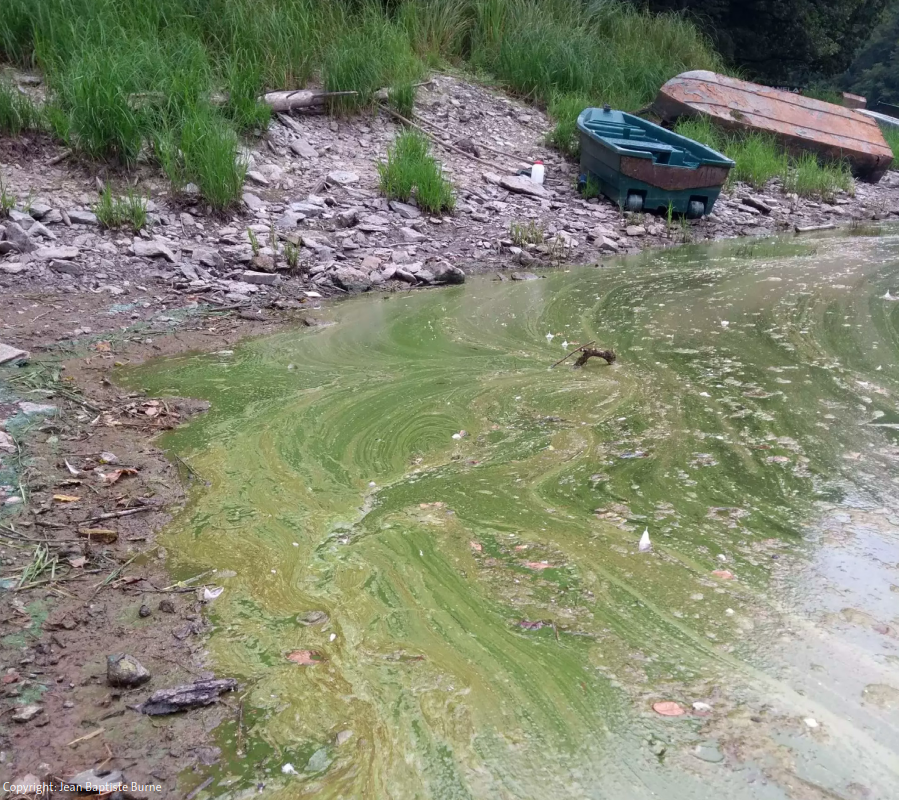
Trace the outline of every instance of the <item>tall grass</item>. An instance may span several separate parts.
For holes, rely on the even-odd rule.
[[[0,80],[0,133],[15,136],[25,130],[42,128],[44,124],[44,118],[40,109],[28,96],[21,93],[16,86]]]
[[[854,193],[854,183],[848,166],[845,162],[823,161],[808,152],[792,158],[780,148],[773,137],[759,133],[743,134],[729,134],[716,127],[708,117],[681,118],[675,128],[676,132],[702,143],[726,155],[736,163],[728,178],[728,183],[741,182],[746,183],[757,189],[763,188],[772,179],[779,178],[784,192],[793,192],[803,197],[817,197],[831,201],[838,191]]]
[[[899,128],[888,126],[884,126],[881,130],[888,145],[891,147],[895,161],[894,162],[894,168],[899,168]]]
[[[142,152],[154,154],[174,181],[196,181],[216,206],[239,197],[239,164],[225,171],[224,154],[232,149],[234,134],[264,129],[270,112],[256,100],[265,90],[299,88],[314,78],[330,90],[356,93],[332,101],[330,112],[345,115],[373,105],[375,90],[390,86],[390,102],[408,115],[414,99],[411,88],[429,67],[450,62],[487,74],[514,93],[550,108],[560,127],[553,135],[563,151],[575,152],[574,121],[579,106],[607,103],[632,110],[648,102],[665,80],[686,69],[721,69],[721,61],[691,22],[674,15],[655,16],[616,0],[252,0],[0,0],[0,59],[43,70],[51,93],[45,119],[55,134],[90,157],[133,164]],[[227,102],[214,108],[211,99],[224,93]]]
[[[430,144],[426,136],[412,128],[401,133],[389,149],[386,161],[379,162],[378,167],[381,191],[389,198],[408,202],[413,196],[420,207],[430,213],[438,214],[444,211],[452,211],[455,205],[455,199],[451,183],[444,177],[441,166],[430,153]]]

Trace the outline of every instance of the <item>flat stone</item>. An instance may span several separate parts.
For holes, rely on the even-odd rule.
[[[133,656],[126,654],[115,654],[107,656],[107,682],[113,687],[134,688],[148,682],[151,678],[150,672]]]
[[[415,274],[416,278],[420,281],[427,283],[435,283],[435,277],[434,273],[427,269],[422,268],[418,270]]]
[[[80,252],[77,248],[71,247],[45,247],[37,249],[34,253],[34,257],[40,260],[71,260],[77,258]]]
[[[523,176],[502,176],[499,181],[499,185],[507,190],[512,192],[540,198],[548,197],[549,195],[542,185],[537,184],[533,182],[528,178]]]
[[[265,208],[265,204],[263,200],[253,193],[246,192],[242,194],[242,199],[245,205],[252,211],[260,211]]]
[[[240,280],[245,283],[252,284],[272,286],[277,285],[281,283],[281,278],[276,274],[266,272],[247,271],[240,273]]]
[[[35,403],[28,401],[22,401],[18,403],[19,410],[27,416],[36,414],[51,415],[56,414],[58,409],[55,405]]]
[[[411,220],[419,218],[421,215],[421,211],[417,208],[409,204],[393,200],[389,202],[389,209],[398,214],[405,219]]]
[[[0,452],[15,453],[17,449],[15,442],[9,434],[1,430],[0,431]]]
[[[56,240],[57,237],[44,225],[40,222],[34,221],[28,230],[29,236],[33,237],[35,236],[39,236],[45,239],[52,240]]]
[[[289,147],[292,152],[300,157],[309,159],[318,158],[319,154],[317,150],[310,145],[306,140],[299,138],[291,141]]]
[[[93,225],[98,224],[98,220],[95,214],[89,211],[78,209],[67,211],[67,213],[71,222],[76,224]]]
[[[407,242],[414,243],[421,242],[427,239],[426,236],[409,227],[400,228],[399,232],[403,240]]]
[[[255,170],[247,170],[246,177],[254,183],[261,186],[266,187],[270,185],[270,181],[260,172]]]
[[[388,226],[390,221],[384,216],[376,214],[369,214],[360,218],[360,223],[367,226],[373,226],[381,228]]]
[[[26,253],[36,250],[37,246],[22,226],[15,222],[8,222],[5,227],[6,238],[11,245],[13,252]]]
[[[225,264],[223,257],[217,251],[199,248],[194,250],[192,256],[193,260],[204,266],[217,269],[223,268]]]
[[[49,213],[53,210],[52,207],[47,204],[40,202],[33,202],[29,208],[29,212],[32,217],[37,220],[41,220]]]
[[[48,265],[51,270],[57,273],[66,274],[78,277],[82,275],[83,273],[82,267],[72,261],[56,259],[51,259]]]
[[[306,202],[295,202],[290,204],[291,211],[296,212],[309,218],[315,218],[321,216],[325,208],[317,204]]]
[[[348,729],[338,732],[335,738],[335,743],[337,746],[341,746],[347,743],[351,739],[353,735],[353,731]]]
[[[327,177],[329,182],[335,184],[342,186],[346,186],[355,183],[359,181],[359,175],[349,171],[336,170],[329,173]]]
[[[513,281],[523,281],[538,280],[539,276],[535,274],[527,272],[514,272],[510,274]]]
[[[643,226],[635,225],[628,225],[626,228],[626,232],[627,236],[631,237],[642,236],[646,234],[646,230]]]
[[[596,242],[600,250],[606,252],[618,252],[619,248],[619,244],[614,240],[606,236],[604,236]]]
[[[294,230],[300,223],[306,219],[306,215],[293,211],[286,211],[275,223],[276,227],[283,230]]]
[[[171,249],[165,244],[158,240],[147,240],[135,238],[132,245],[132,250],[135,256],[147,258],[163,257],[171,263],[177,263],[177,259]]]
[[[183,263],[178,265],[178,269],[184,278],[192,282],[200,281],[200,277],[195,267],[189,264]]]
[[[271,255],[261,254],[253,257],[250,263],[254,266],[256,272],[269,273],[273,273],[276,268],[275,260]]]
[[[6,344],[0,343],[0,364],[14,360],[27,357],[29,354],[25,351]]]
[[[368,255],[363,258],[361,264],[362,269],[370,271],[377,269],[381,266],[381,259],[375,256]]]
[[[14,262],[10,263],[0,263],[0,272],[11,275],[20,274],[28,270],[27,265],[19,262]]]
[[[39,705],[35,704],[30,704],[19,707],[12,715],[12,721],[19,723],[25,723],[34,719],[43,712],[43,708]]]
[[[41,221],[46,225],[53,224],[58,224],[63,221],[62,214],[60,210],[53,208],[41,217]]]

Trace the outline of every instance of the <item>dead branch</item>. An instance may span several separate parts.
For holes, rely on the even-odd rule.
[[[553,364],[549,367],[552,368],[560,364],[566,360],[571,356],[585,348],[595,343],[595,339],[589,342],[582,345],[568,353],[567,355]],[[504,280],[504,278],[501,279]]]
[[[585,348],[580,356],[573,366],[577,368],[584,366],[591,357],[598,357],[604,359],[609,364],[613,363],[616,359],[616,354],[611,350],[602,350],[590,348]]]

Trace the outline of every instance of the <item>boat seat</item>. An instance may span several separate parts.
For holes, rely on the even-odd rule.
[[[606,137],[606,141],[621,148],[659,153],[678,153],[682,152],[680,148],[654,141],[612,137]]]

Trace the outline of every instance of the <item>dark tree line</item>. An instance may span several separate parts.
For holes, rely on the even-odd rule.
[[[890,0],[638,0],[646,7],[656,11],[684,11],[697,20],[729,63],[743,70],[747,77],[778,85],[800,86],[838,75],[849,67],[855,55],[878,27],[884,10]],[[891,53],[895,53],[897,39],[893,28]],[[892,75],[899,81],[894,58]]]
[[[877,28],[869,41],[861,50],[844,77],[844,87],[850,91],[864,95],[872,103],[878,101],[899,104],[899,2],[893,1],[883,21]]]

